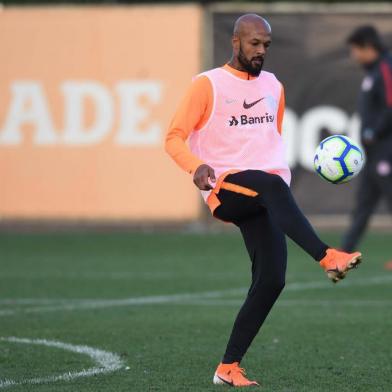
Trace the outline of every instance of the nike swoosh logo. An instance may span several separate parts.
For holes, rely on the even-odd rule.
[[[218,375],[217,376],[218,378],[226,384],[231,385],[229,386],[234,386],[234,383],[232,382],[230,382],[226,380]]]
[[[245,100],[244,99],[243,106],[246,109],[248,109],[252,107],[258,103],[265,98],[263,97],[255,101],[248,104],[247,104]]]

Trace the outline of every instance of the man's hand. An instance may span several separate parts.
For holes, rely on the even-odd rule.
[[[194,174],[193,181],[196,186],[201,190],[210,190],[214,188],[211,185],[208,180],[210,179],[213,184],[216,180],[214,170],[209,166],[205,164],[201,164],[197,169]]]
[[[362,138],[362,142],[366,145],[370,145],[374,143],[375,139],[375,134],[373,129],[367,128],[366,128],[363,133]]]

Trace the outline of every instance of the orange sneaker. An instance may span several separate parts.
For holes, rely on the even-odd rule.
[[[387,262],[386,262],[384,266],[386,270],[388,270],[392,271],[392,260]]]
[[[230,364],[226,364],[220,363],[214,375],[213,382],[215,384],[225,384],[236,387],[259,386],[259,385],[256,381],[252,381],[248,380],[245,376],[246,374],[244,369],[239,367],[239,362],[235,362]]]
[[[348,271],[358,266],[359,263],[361,262],[362,256],[360,252],[348,253],[331,248],[326,251],[326,256],[320,261],[320,265],[326,272],[329,278],[335,283],[336,283],[340,280],[344,279]]]

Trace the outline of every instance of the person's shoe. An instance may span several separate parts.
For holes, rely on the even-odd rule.
[[[392,271],[392,260],[390,261],[389,261],[384,264],[384,268],[387,270]]]
[[[213,379],[213,383],[216,384],[224,385],[224,384],[236,387],[259,386],[259,385],[256,381],[252,381],[248,380],[245,376],[246,374],[244,369],[239,367],[239,362],[235,362],[230,364],[226,364],[220,363],[217,368]]]
[[[336,283],[340,280],[344,279],[348,271],[358,266],[359,263],[361,262],[362,256],[360,252],[348,253],[336,250],[336,249],[331,248],[326,251],[326,255],[320,262],[320,266],[324,269],[327,274],[329,279]]]

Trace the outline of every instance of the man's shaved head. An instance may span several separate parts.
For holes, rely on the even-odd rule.
[[[256,14],[245,14],[238,18],[235,22],[233,32],[233,36],[237,36],[239,37],[249,32],[250,29],[257,27],[264,29],[266,33],[271,34],[272,30],[270,25],[267,20],[260,16]]]
[[[248,72],[249,75],[258,76],[262,69],[266,52],[271,42],[271,27],[267,20],[256,14],[244,14],[235,21],[233,32],[232,43],[233,51],[232,58],[229,64],[235,68],[242,71]]]

